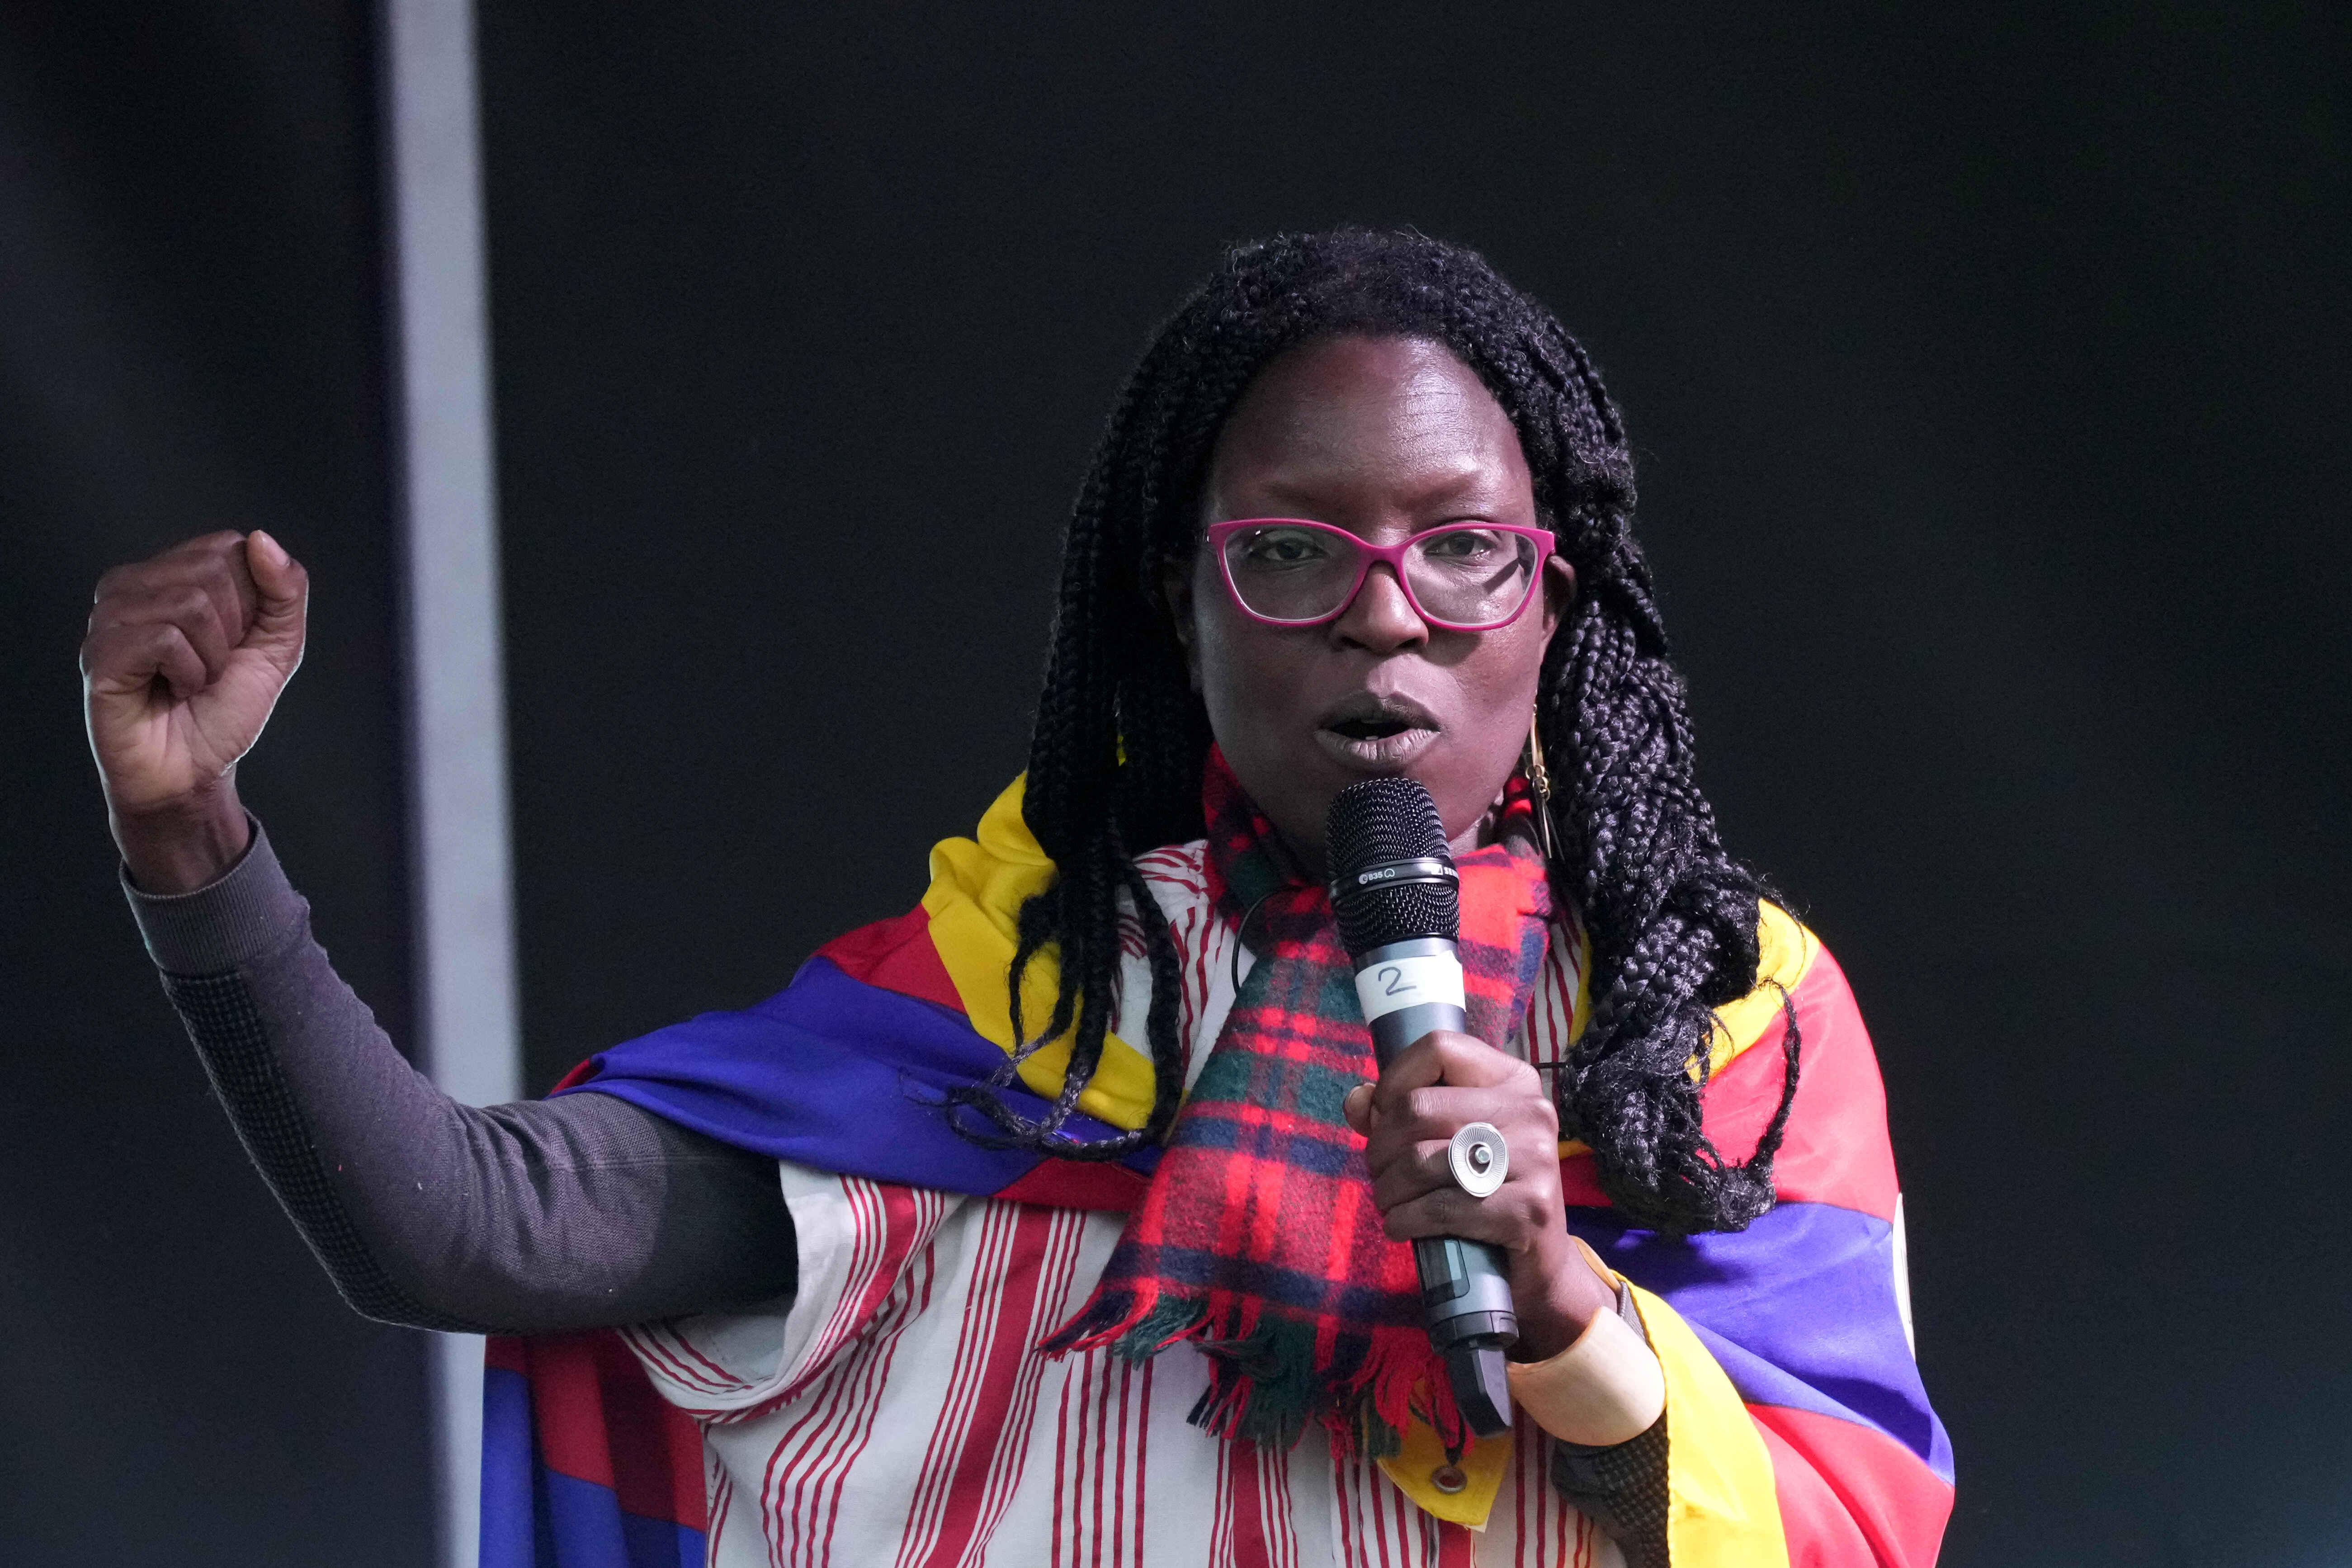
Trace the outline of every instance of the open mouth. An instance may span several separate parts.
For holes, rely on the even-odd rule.
[[[1327,726],[1331,731],[1353,741],[1382,740],[1401,734],[1415,727],[1401,718],[1384,716],[1376,718],[1349,719]]]
[[[1439,736],[1441,727],[1433,714],[1408,698],[1360,693],[1333,705],[1319,720],[1316,737],[1327,754],[1352,769],[1374,773],[1399,772]]]

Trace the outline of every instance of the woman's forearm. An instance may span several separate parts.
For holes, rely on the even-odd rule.
[[[587,1094],[483,1109],[458,1105],[407,1064],[310,935],[307,906],[289,885],[257,825],[243,860],[212,885],[173,897],[128,890],[165,986],[245,1146],[348,1300],[367,1316],[416,1327],[481,1331],[540,1331],[612,1324],[749,1305],[790,1292],[795,1277],[793,1233],[771,1160],[729,1148],[608,1096]]]

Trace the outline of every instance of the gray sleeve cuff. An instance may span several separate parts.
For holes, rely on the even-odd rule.
[[[159,895],[143,892],[131,882],[126,868],[121,873],[123,889],[153,963],[166,973],[198,977],[233,971],[273,951],[301,928],[308,916],[308,905],[291,887],[258,822],[248,816],[252,840],[236,866],[205,887],[183,894]]]

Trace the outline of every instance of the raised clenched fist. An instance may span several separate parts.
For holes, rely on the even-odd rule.
[[[224,531],[192,540],[143,562],[111,569],[100,578],[81,652],[88,731],[108,802],[114,834],[136,884],[152,892],[184,891],[205,884],[235,863],[249,835],[235,786],[234,767],[257,738],[303,654],[307,574],[268,534]]]

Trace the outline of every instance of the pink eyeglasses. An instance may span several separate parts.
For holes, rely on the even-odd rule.
[[[1390,565],[1413,610],[1424,622],[1451,630],[1488,631],[1510,624],[1526,609],[1544,562],[1556,549],[1555,536],[1546,529],[1487,523],[1444,525],[1382,547],[1339,528],[1303,519],[1260,518],[1217,522],[1206,530],[1206,542],[1217,554],[1225,583],[1236,605],[1255,621],[1281,626],[1309,626],[1330,621],[1348,609],[1375,562]]]

